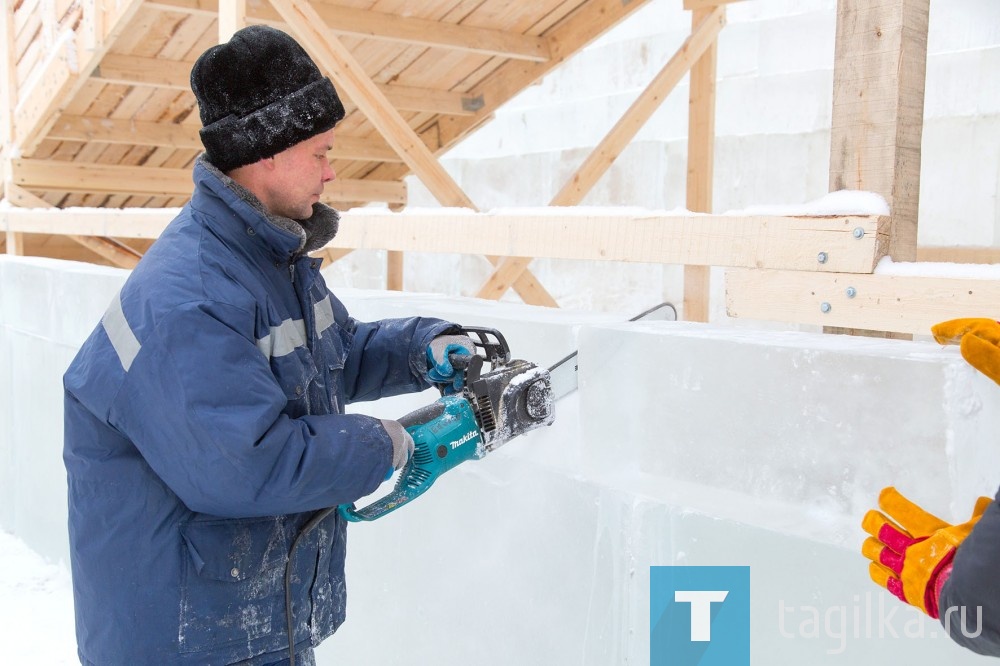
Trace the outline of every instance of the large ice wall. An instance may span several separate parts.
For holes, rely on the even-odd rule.
[[[726,5],[727,23],[719,38],[713,212],[724,212],[758,205],[802,204],[828,193],[836,12],[837,0],[749,0]],[[444,156],[442,163],[480,209],[547,205],[690,33],[690,15],[677,0],[652,0],[618,26],[498,110],[494,118]],[[931,0],[919,201],[919,244],[931,246],[994,246],[1000,244],[1000,167],[995,146],[1000,145],[1000,87],[994,84],[1000,65],[1000,4],[994,0]],[[609,206],[629,205],[668,210],[685,207],[688,89],[686,77],[583,201],[584,205]],[[558,260],[536,260],[530,267],[564,307],[608,310],[631,309],[661,298],[681,303],[683,285],[679,266],[587,264]],[[483,259],[407,255],[406,289],[472,295],[489,273],[489,266]],[[360,287],[384,284],[384,266],[367,261],[368,253],[356,253],[338,266],[343,278]],[[725,322],[722,276],[713,270],[712,322]],[[436,202],[416,178],[409,179],[410,205],[435,206]],[[447,263],[453,280],[443,281],[442,263]]]
[[[349,621],[319,652],[321,664],[552,665],[648,664],[650,565],[750,565],[752,586],[752,647],[755,664],[979,663],[940,634],[942,629],[869,583],[858,521],[884,485],[893,484],[947,518],[964,518],[977,494],[993,494],[1000,479],[1000,448],[997,441],[1000,389],[967,366],[954,349],[926,343],[793,333],[738,331],[706,325],[667,322],[625,325],[626,313],[590,314],[453,298],[344,289],[339,294],[356,316],[366,319],[415,313],[442,316],[467,324],[498,327],[508,338],[517,356],[548,364],[574,345],[580,348],[580,391],[557,405],[556,423],[447,474],[421,499],[376,522],[351,526],[349,551]],[[0,258],[0,529],[11,531],[49,559],[66,559],[65,478],[61,460],[61,373],[128,273],[64,261]],[[354,408],[392,418],[435,398],[432,391]]]

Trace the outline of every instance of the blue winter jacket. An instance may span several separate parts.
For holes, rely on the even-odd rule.
[[[281,659],[287,650],[284,575],[293,540],[317,510],[354,501],[374,491],[390,468],[391,441],[377,418],[342,413],[345,403],[427,389],[425,349],[431,338],[455,326],[425,317],[358,323],[327,288],[315,261],[304,254],[336,233],[337,213],[318,204],[311,219],[301,223],[268,216],[251,195],[201,159],[194,168],[195,194],[139,263],[65,374],[65,459],[69,490],[69,527],[79,655],[84,665],[261,664]],[[292,558],[291,587],[295,645],[301,650],[331,635],[345,619],[345,523],[334,511],[302,539]]]

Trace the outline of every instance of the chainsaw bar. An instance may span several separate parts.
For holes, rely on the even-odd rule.
[[[559,400],[577,389],[577,377],[578,367],[577,360],[578,352],[574,351],[558,361],[549,368],[551,379],[553,398]],[[663,302],[629,319],[630,322],[643,321],[676,321],[676,309],[670,302]]]

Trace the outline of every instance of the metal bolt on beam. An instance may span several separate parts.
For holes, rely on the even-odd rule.
[[[827,252],[820,252],[817,256],[817,260],[820,264],[824,264],[828,261],[828,256]]]
[[[828,302],[823,302],[820,306],[821,312],[825,313],[829,313],[831,311],[832,307],[830,303]]]

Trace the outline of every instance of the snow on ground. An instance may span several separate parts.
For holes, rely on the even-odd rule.
[[[79,664],[76,650],[70,573],[66,566],[49,564],[12,534],[0,531],[0,644],[3,654],[2,663],[29,666],[57,666]]]

